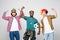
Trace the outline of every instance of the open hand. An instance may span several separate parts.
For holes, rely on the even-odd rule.
[[[20,9],[22,10],[18,9],[20,11],[22,11],[25,7],[24,6]]]
[[[25,7],[24,6],[20,9],[23,10]]]

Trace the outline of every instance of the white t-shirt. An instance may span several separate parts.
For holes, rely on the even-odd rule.
[[[18,23],[15,17],[13,17],[12,25],[10,31],[19,31],[18,27]]]
[[[52,30],[49,24],[47,17],[44,17],[43,21],[44,25],[44,34],[54,32],[54,30]]]

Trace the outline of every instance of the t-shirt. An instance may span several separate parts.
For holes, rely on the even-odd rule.
[[[43,21],[44,25],[44,33],[47,34],[45,33],[50,33],[54,31],[55,30],[52,30],[49,24],[47,17],[44,17]]]
[[[35,24],[37,23],[38,25],[38,23],[37,19],[25,16],[25,20],[27,21],[27,30],[31,30],[34,31],[35,30],[34,25]]]
[[[19,31],[18,27],[18,23],[15,17],[13,17],[12,25],[10,31]]]

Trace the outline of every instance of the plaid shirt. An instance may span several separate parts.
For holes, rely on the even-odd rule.
[[[7,16],[9,17],[6,17],[6,13],[5,11],[2,17],[3,19],[9,21],[7,29],[8,33],[10,30],[12,25],[13,17]],[[21,30],[21,27],[19,19],[22,17],[19,16],[17,16],[15,17],[18,23],[18,29]]]

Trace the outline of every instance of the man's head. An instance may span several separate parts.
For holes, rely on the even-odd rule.
[[[17,14],[16,11],[17,10],[13,8],[11,11],[11,14],[14,18]]]
[[[47,15],[48,12],[47,9],[43,9],[42,8],[41,13],[43,16]]]
[[[33,17],[34,13],[34,12],[35,11],[31,10],[28,12],[30,13],[30,17]]]

